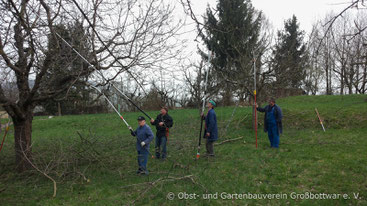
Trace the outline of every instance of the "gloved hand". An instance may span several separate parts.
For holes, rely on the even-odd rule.
[[[141,142],[141,146],[143,147],[147,144],[145,142]]]
[[[132,136],[136,136],[136,135],[133,130],[131,126],[129,126],[129,130],[130,130]]]
[[[202,120],[205,120],[205,116],[204,113],[200,113],[202,114],[200,115]]]

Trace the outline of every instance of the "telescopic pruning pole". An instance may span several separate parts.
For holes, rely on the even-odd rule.
[[[78,9],[85,19],[100,42],[105,48],[106,50],[115,60],[122,68],[126,68],[125,67],[121,62],[109,48],[106,44],[102,39],[96,30],[95,27],[89,19],[85,12],[84,12],[80,6],[77,2],[76,0],[71,0]],[[135,76],[133,76],[131,72],[127,69],[126,70],[138,84],[145,94],[147,94],[146,93],[143,87],[139,82]]]
[[[86,14],[82,9],[78,3],[77,4],[76,0],[72,0],[73,2],[84,17],[85,19],[91,27],[94,33],[102,44],[106,49],[109,54],[114,58],[119,65],[123,68],[125,67],[114,54],[104,42],[98,34],[90,20],[88,18]],[[150,116],[139,107],[128,97],[120,90],[113,84],[110,83],[110,86],[111,85],[122,95],[131,103],[140,111],[150,119],[152,119]],[[144,89],[137,79],[127,70],[126,70],[134,79],[138,84],[144,92],[146,94],[145,90]],[[105,79],[103,76],[103,75],[101,76]]]
[[[91,87],[96,90],[104,96],[104,97],[111,106],[113,109],[117,114],[120,118],[125,124],[133,135],[136,136],[136,134],[132,128],[123,117],[113,104],[107,97],[103,92],[96,87],[92,85],[88,85]],[[137,141],[141,144],[142,141],[137,138]],[[148,153],[151,154],[149,151],[148,149]]]
[[[117,114],[120,118],[125,124],[132,133],[134,133],[134,132],[130,126],[120,113],[113,104],[107,97],[103,92],[96,87],[92,85],[88,85],[91,87],[96,90],[103,95],[103,96],[111,106],[113,109]]]
[[[256,99],[256,61],[255,54],[253,58],[254,64],[254,105],[255,103],[254,108],[254,119],[255,117],[254,121],[255,133],[256,144],[256,148],[258,147],[257,136],[257,116]]]
[[[10,117],[9,120],[6,126],[4,134],[3,139],[0,146],[0,152],[1,152],[4,142],[9,130],[10,122]]]
[[[108,81],[104,76],[101,71],[97,70],[95,66],[93,65],[83,56],[74,48],[63,38],[57,33],[55,32],[58,37],[68,46],[82,59],[92,68],[102,77],[104,81],[105,81],[113,87],[117,91],[140,111],[150,119],[152,118],[144,111],[138,106],[126,95],[119,89],[113,84]]]
[[[101,71],[97,70],[97,68],[93,65],[82,55],[71,45],[62,37],[56,32],[55,31],[55,35],[60,39],[69,47],[84,61],[100,75],[104,81],[105,81],[109,84],[114,88],[132,104],[140,111],[150,119],[152,118],[138,106],[126,95],[119,89],[116,86],[106,79]],[[36,12],[34,12],[37,17],[43,22],[45,23]],[[140,84],[136,79],[134,76],[133,77],[137,82],[140,86]],[[131,74],[130,71],[129,74]],[[118,62],[121,64],[119,61]]]
[[[111,84],[112,86],[113,87],[122,95],[132,104],[140,111],[146,116],[150,119],[148,120],[152,119],[148,114],[137,105],[126,95],[119,89],[113,84]]]
[[[211,58],[211,53],[209,50],[208,59],[206,72],[205,83],[204,90],[204,94],[202,102],[202,105],[201,114],[202,116],[204,114],[205,106],[206,93],[207,87],[208,78],[209,70],[209,66]],[[201,138],[202,136],[203,120],[203,116],[199,117],[201,118],[200,128],[199,137],[199,141],[198,145],[196,158],[199,159],[200,155]]]

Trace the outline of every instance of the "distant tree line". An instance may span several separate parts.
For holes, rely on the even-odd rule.
[[[82,5],[81,9],[89,12],[82,14],[73,2],[40,1],[24,1],[0,1],[0,103],[14,122],[14,138],[17,168],[20,172],[30,168],[29,162],[32,158],[31,135],[33,118],[35,106],[42,106],[45,114],[80,114],[112,111],[110,107],[98,92],[92,90],[87,84],[93,84],[103,90],[118,108],[124,111],[132,111],[136,109],[122,97],[115,94],[109,83],[113,82],[128,96],[140,106],[149,110],[158,109],[163,105],[170,107],[199,107],[204,96],[215,99],[221,107],[231,105],[235,102],[243,104],[252,104],[254,95],[254,84],[256,79],[258,99],[263,102],[270,95],[277,97],[306,94],[365,94],[367,89],[367,15],[363,12],[350,12],[365,5],[363,0],[357,0],[340,13],[328,15],[325,19],[316,23],[312,32],[308,37],[301,28],[295,15],[284,22],[284,28],[274,34],[268,20],[264,14],[253,7],[250,0],[218,0],[215,8],[208,7],[204,15],[204,21],[200,22],[192,12],[190,0],[180,0],[186,12],[196,22],[198,38],[202,44],[198,46],[198,52],[201,56],[201,62],[190,61],[192,56],[182,54],[184,41],[177,40],[185,21],[175,21],[173,5],[162,0],[136,1],[89,1]],[[206,68],[210,68],[207,92],[203,90]],[[105,75],[107,79],[101,78],[99,72]],[[87,62],[80,58],[79,54],[83,56]]]
[[[199,47],[199,52],[202,57],[202,61],[197,63],[191,63],[184,69],[185,79],[191,98],[188,105],[198,105],[203,96],[203,81],[205,77],[204,66],[208,58],[209,51],[213,53],[213,57],[209,64],[211,69],[210,76],[209,95],[219,101],[222,106],[231,105],[236,101],[244,104],[252,102],[254,85],[254,68],[256,74],[257,94],[260,101],[265,101],[268,96],[280,97],[296,95],[337,94],[365,94],[367,87],[367,16],[361,7],[365,7],[362,1],[354,1],[344,10],[340,13],[327,15],[324,20],[319,21],[315,24],[311,33],[307,36],[301,28],[296,16],[294,15],[284,22],[284,27],[273,35],[267,19],[261,11],[257,11],[252,5],[250,0],[219,0],[215,8],[208,7],[204,17],[204,22],[200,22],[193,13],[191,7],[191,2],[182,0],[181,2],[198,26],[198,34],[203,43],[204,47]]]

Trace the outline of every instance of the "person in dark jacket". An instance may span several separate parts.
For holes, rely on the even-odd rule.
[[[138,121],[139,127],[133,132],[131,132],[131,135],[137,137],[136,147],[138,154],[138,165],[139,167],[137,171],[137,174],[148,174],[147,165],[149,150],[150,142],[154,139],[154,135],[151,129],[146,123],[145,119],[142,115],[138,117]],[[128,128],[132,131],[132,127]]]
[[[277,105],[275,104],[275,100],[276,99],[272,98],[269,101],[269,106],[268,104],[265,108],[261,108],[256,105],[257,111],[261,112],[265,112],[264,123],[264,131],[268,133],[268,137],[270,142],[270,146],[273,148],[279,148],[279,137],[282,132],[282,113],[281,108]]]
[[[214,110],[214,107],[216,107],[216,103],[212,100],[210,100],[207,104],[208,110],[207,115],[203,118],[205,118],[205,125],[204,138],[206,138],[206,145],[207,155],[210,156],[214,156],[214,143],[218,138],[218,130],[217,123],[216,114]]]
[[[167,154],[167,144],[169,132],[169,127],[170,129],[173,125],[173,119],[168,114],[168,108],[166,107],[162,107],[160,111],[160,114],[156,117],[155,121],[153,118],[150,120],[151,124],[156,126],[156,130],[157,130],[156,134],[155,145],[155,155],[157,159],[158,159],[162,158],[163,160],[166,158]]]

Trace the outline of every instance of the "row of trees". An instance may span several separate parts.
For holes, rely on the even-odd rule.
[[[190,87],[189,91],[197,105],[202,95],[197,95],[204,75],[202,65],[208,58],[208,49],[215,54],[211,64],[211,78],[215,83],[210,90],[223,105],[230,105],[235,99],[241,102],[252,100],[254,85],[253,73],[255,64],[257,88],[258,94],[262,100],[270,95],[278,97],[291,95],[312,94],[352,94],[357,93],[366,94],[366,71],[367,63],[366,59],[367,41],[366,37],[367,17],[363,10],[357,12],[350,9],[364,7],[363,1],[355,1],[339,14],[330,14],[326,16],[325,20],[317,22],[309,36],[301,29],[297,17],[293,16],[284,22],[284,28],[280,30],[274,36],[265,16],[253,7],[250,0],[219,0],[215,9],[209,7],[204,17],[204,22],[199,22],[191,9],[191,2],[187,0],[183,4],[198,25],[198,33],[204,43],[204,49],[198,49],[203,58],[202,62],[194,64],[185,71],[186,81]]]
[[[120,80],[116,80],[117,74],[111,79],[125,91],[131,99],[148,109],[157,109],[161,104],[166,104],[172,107],[179,106],[197,107],[202,98],[203,92],[204,67],[208,57],[208,50],[212,51],[211,72],[208,89],[209,95],[219,100],[221,105],[231,105],[235,101],[246,102],[252,99],[254,86],[253,72],[255,64],[258,97],[264,99],[267,95],[283,96],[304,94],[365,93],[366,87],[365,63],[364,58],[365,49],[363,35],[355,25],[362,29],[365,24],[362,13],[356,15],[344,15],[333,21],[334,26],[331,28],[324,26],[336,15],[330,14],[324,20],[317,23],[309,38],[305,41],[305,32],[301,30],[295,15],[283,23],[285,27],[274,35],[266,17],[252,6],[250,1],[232,1],[220,0],[215,9],[208,8],[205,17],[205,22],[198,29],[198,34],[204,43],[204,49],[198,49],[203,61],[181,66],[181,70],[184,78],[177,81],[176,74],[168,74],[168,78],[176,80],[172,82],[162,79],[162,72],[167,73],[164,68],[154,69],[155,73],[151,79],[139,78],[139,82],[145,85],[148,91],[143,91],[131,76],[125,75]],[[52,56],[53,67],[45,73],[44,87],[54,90],[72,75],[78,75],[78,81],[74,81],[72,87],[40,103],[45,109],[47,114],[69,114],[103,112],[109,109],[105,101],[100,101],[97,94],[83,83],[88,81],[101,82],[92,75],[90,66],[83,60],[67,45],[58,38],[53,38],[49,33],[48,51],[59,49],[63,52]],[[97,62],[92,58],[93,45],[91,40],[93,35],[78,18],[66,24],[61,22],[54,26],[54,31],[73,46],[81,55],[89,58],[91,62]],[[135,110],[125,103],[124,98],[115,96],[116,105],[120,104],[124,110]],[[140,77],[146,76],[143,70],[138,70],[138,64],[133,72]],[[12,91],[5,89],[5,93],[17,93]],[[153,62],[148,62],[145,66],[150,67]],[[108,59],[112,57],[107,55],[103,59]],[[180,61],[176,54],[175,60]],[[123,73],[121,68],[117,73]]]
[[[208,90],[209,95],[217,99],[221,105],[231,105],[235,100],[243,102],[249,101],[253,98],[254,73],[256,73],[257,91],[261,98],[270,94],[283,95],[300,94],[303,90],[313,95],[322,92],[323,84],[326,83],[326,94],[333,94],[338,88],[340,93],[366,93],[366,19],[361,16],[355,20],[355,16],[337,15],[331,23],[333,27],[324,27],[325,21],[317,24],[308,42],[304,42],[305,34],[301,29],[295,15],[286,21],[283,29],[277,32],[275,39],[266,17],[252,6],[250,0],[219,0],[215,9],[208,7],[202,23],[192,13],[190,1],[181,0],[185,9],[198,25],[198,35],[204,44],[198,48],[203,61],[185,64],[180,60],[189,58],[181,53],[185,43],[178,38],[180,29],[186,22],[175,19],[174,14],[175,8],[171,2],[165,0],[87,1],[80,4],[75,0],[48,1],[44,0],[0,1],[0,70],[0,104],[11,117],[14,123],[15,153],[18,172],[31,168],[32,153],[31,142],[33,111],[37,105],[42,105],[51,113],[66,111],[63,113],[88,112],[95,107],[98,111],[106,109],[106,104],[99,93],[91,90],[88,84],[99,86],[113,99],[116,104],[125,100],[115,95],[109,84],[113,82],[133,100],[145,108],[154,109],[163,104],[170,106],[190,106],[197,107],[204,94],[203,87],[206,60],[209,58],[207,50],[211,51],[210,72]],[[125,106],[121,109],[132,110],[129,104],[120,104]],[[178,70],[182,70],[182,75],[177,75]]]
[[[324,94],[365,94],[367,89],[366,85],[367,83],[367,32],[365,29],[367,26],[367,16],[365,12],[358,12],[354,13],[346,13],[333,22],[333,27],[328,28],[322,25],[326,25],[335,14],[329,14],[326,19],[315,24],[309,42],[310,66],[307,77],[305,88],[309,93],[315,94],[320,92],[321,88],[325,88]]]
[[[198,49],[205,62],[208,58],[207,49],[213,53],[213,57],[211,61],[211,70],[210,75],[211,83],[209,91],[219,99],[222,105],[231,105],[236,99],[241,102],[246,102],[252,99],[254,92],[254,83],[255,79],[257,83],[257,93],[262,97],[276,93],[280,95],[286,95],[288,90],[294,93],[301,94],[304,83],[308,61],[308,55],[304,41],[304,33],[300,28],[296,17],[294,16],[285,22],[284,29],[277,32],[275,42],[272,30],[265,16],[254,8],[249,0],[219,0],[215,9],[208,8],[205,15],[203,23],[198,28],[198,33],[204,44],[205,49]],[[203,62],[197,64],[193,64],[194,69],[185,71],[186,81],[190,87],[190,92],[197,104],[200,99],[197,93],[201,81],[204,77],[204,73],[202,68]],[[184,5],[190,10],[190,2],[188,1]],[[254,68],[256,75],[256,80],[254,77]],[[189,76],[196,76],[196,78],[189,78]]]

